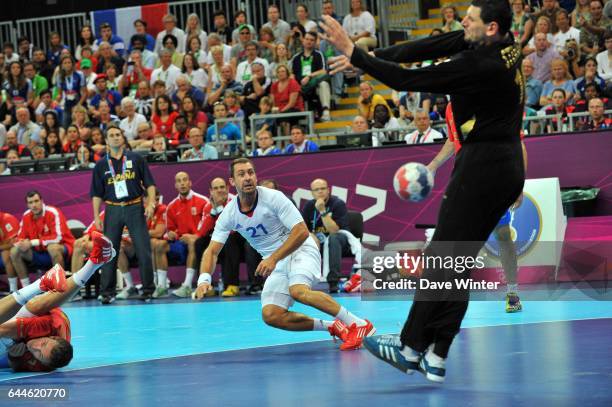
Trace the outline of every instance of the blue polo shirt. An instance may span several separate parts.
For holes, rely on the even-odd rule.
[[[133,152],[124,150],[121,160],[113,158],[108,154],[97,162],[93,170],[90,192],[90,197],[98,197],[105,201],[118,202],[128,202],[142,196],[148,187],[155,185],[153,177],[144,158],[138,154]],[[115,194],[115,189],[113,185],[116,180],[120,181],[125,179],[128,192],[128,196],[124,198],[118,199]],[[113,178],[109,165],[110,158],[116,176]],[[125,157],[125,174],[123,171],[123,157]]]

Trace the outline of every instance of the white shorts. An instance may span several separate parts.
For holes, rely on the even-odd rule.
[[[288,309],[293,305],[294,301],[289,292],[289,287],[300,284],[312,287],[313,283],[319,280],[321,273],[321,257],[319,251],[312,245],[304,244],[296,251],[278,263],[275,269],[266,280],[261,295],[262,308],[269,304],[276,305],[283,308]]]

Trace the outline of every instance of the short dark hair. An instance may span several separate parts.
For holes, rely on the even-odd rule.
[[[39,97],[41,97],[46,94],[52,95],[52,91],[48,88],[44,90],[39,94]]]
[[[162,45],[163,47],[169,38],[173,43],[175,48],[178,46],[178,41],[177,37],[171,34],[168,34],[164,36],[162,40]]]
[[[26,201],[27,203],[27,199],[31,198],[37,195],[42,199],[42,197],[39,191],[37,190],[31,190],[26,193]]]
[[[145,20],[141,19],[138,19],[134,21],[133,25],[136,25],[138,23],[142,24],[146,29],[147,27],[147,22]]]
[[[102,23],[99,27],[101,29],[107,28],[111,28],[112,30],[112,27],[110,23],[106,22]]]
[[[244,15],[246,18],[246,12],[243,10],[238,10],[234,15],[234,20],[240,16],[240,15]]]
[[[601,92],[601,87],[596,83],[595,82],[591,82],[591,83],[586,84],[584,89],[586,93],[586,91],[587,89],[591,88],[595,89],[597,96],[600,96],[602,91]]]
[[[254,164],[253,163],[249,158],[242,157],[233,160],[230,165],[230,176],[233,177],[234,175],[234,167],[239,164],[245,164],[249,163],[250,164],[255,168]]]
[[[219,16],[224,16],[222,17],[226,18],[225,11],[223,9],[219,9],[215,11],[213,15],[213,18]]]
[[[56,342],[56,344],[51,351],[49,361],[50,362],[45,365],[51,369],[55,369],[67,366],[73,357],[73,348],[71,344],[66,340],[60,337],[52,337]]]
[[[9,48],[11,48],[13,50],[15,49],[14,44],[11,42],[5,42],[3,46],[4,49]]]
[[[188,123],[188,119],[184,114],[180,114],[182,115],[178,115],[175,119],[175,122],[180,119],[180,120],[184,120],[187,124]]]
[[[25,41],[30,42],[30,40],[28,36],[24,35],[18,38],[17,43],[19,44]]]
[[[145,35],[141,34],[135,34],[131,37],[130,42],[130,44],[133,46],[135,42],[140,42],[144,45],[146,46],[147,45],[147,41]]]
[[[316,32],[312,31],[309,31],[305,33],[304,36],[310,35],[310,36],[314,37],[315,41],[318,37],[318,34]]]
[[[499,27],[499,31],[500,35],[505,35],[510,29],[512,21],[512,9],[508,0],[472,0],[472,6],[480,8],[481,12],[480,16],[484,23],[496,22]]]
[[[298,125],[293,125],[292,127],[291,125],[290,131],[294,130],[295,129],[300,130],[303,134],[307,134],[306,133],[305,129],[302,126]]]
[[[566,91],[562,88],[556,88],[551,92],[551,96],[556,92],[561,92],[564,98],[565,98],[567,94],[566,95]]]
[[[116,124],[110,124],[103,133],[104,133],[104,137],[107,138],[110,130],[114,129],[120,131],[122,136],[124,135],[124,133],[122,129]]]

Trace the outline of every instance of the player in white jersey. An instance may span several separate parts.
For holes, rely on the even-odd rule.
[[[282,192],[258,186],[254,166],[250,159],[240,158],[233,161],[230,168],[230,184],[237,189],[237,198],[228,203],[217,220],[210,244],[203,255],[195,298],[202,299],[211,288],[211,275],[214,271],[218,255],[231,231],[239,232],[263,258],[255,273],[267,277],[261,296],[263,321],[267,324],[280,329],[295,331],[326,330],[342,340],[341,350],[360,349],[364,337],[374,335],[375,329],[370,321],[354,316],[326,293],[311,290],[312,284],[318,280],[321,273],[321,258],[317,245],[311,237],[300,213],[293,204]],[[300,313],[288,311],[295,301],[308,305],[335,317],[334,321],[315,319]]]

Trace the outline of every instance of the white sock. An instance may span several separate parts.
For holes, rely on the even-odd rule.
[[[11,293],[16,292],[18,289],[18,278],[16,277],[10,277],[8,278],[9,284],[9,288]]]
[[[335,317],[339,319],[343,322],[349,327],[354,323],[358,326],[362,326],[367,324],[368,323],[364,320],[354,315],[347,310],[342,305],[339,312]]]
[[[509,282],[507,285],[507,292],[510,293],[517,293],[518,295],[518,283],[510,284]]]
[[[84,287],[93,274],[101,267],[104,265],[102,264],[96,264],[89,260],[83,265],[83,267],[72,275],[73,281],[80,287]]]
[[[159,269],[157,270],[158,282],[158,286],[163,288],[167,288],[167,270],[163,270]]]
[[[21,278],[20,280],[22,287],[22,288],[26,287],[31,284],[29,277],[24,277],[26,278]]]
[[[400,350],[400,354],[402,354],[406,360],[414,362],[419,360],[420,354],[416,351],[410,347],[406,345],[403,345],[403,348]]]
[[[313,319],[314,324],[313,325],[313,331],[327,331],[329,327],[333,325],[333,321],[328,321],[320,319],[314,318],[316,319]]]
[[[427,361],[431,366],[440,368],[444,368],[446,359],[441,357],[437,355],[433,352],[433,348],[430,348],[427,352],[425,356],[427,359]]]
[[[185,279],[183,283],[184,286],[191,287],[195,274],[195,269],[191,268],[186,268],[186,275]]]
[[[26,286],[15,292],[11,294],[15,299],[17,303],[23,306],[31,299],[43,292],[40,288],[40,278],[33,283]]]
[[[132,276],[130,272],[128,271],[129,272],[122,273],[123,278],[125,282],[125,288],[127,288],[128,289],[133,287],[134,285]]]

